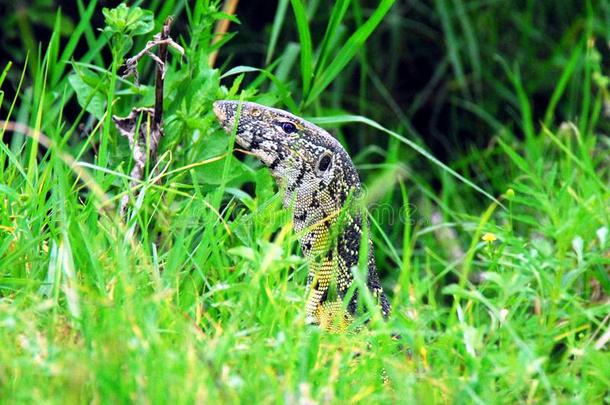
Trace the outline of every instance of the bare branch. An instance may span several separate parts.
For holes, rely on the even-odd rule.
[[[144,48],[134,56],[126,61],[126,72],[124,76],[135,75],[137,79],[137,64],[144,55],[148,55],[156,62],[155,104],[153,108],[146,108],[134,107],[127,117],[122,117],[113,116],[113,120],[117,128],[122,135],[128,138],[135,165],[130,174],[133,179],[130,184],[131,188],[143,178],[147,163],[151,163],[151,168],[157,157],[157,149],[163,134],[163,121],[164,81],[168,46],[175,48],[183,56],[185,51],[172,40],[169,34],[173,19],[170,15],[166,20],[161,32],[155,36],[153,41],[149,41]],[[120,211],[121,216],[125,215],[130,196],[126,194],[121,200]],[[158,46],[158,54],[154,55],[150,50]]]

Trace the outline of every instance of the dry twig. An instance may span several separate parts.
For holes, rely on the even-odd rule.
[[[155,103],[154,108],[148,108],[134,107],[127,117],[122,117],[113,116],[113,120],[117,128],[122,135],[128,138],[135,164],[130,174],[133,179],[129,185],[133,188],[142,179],[147,163],[154,163],[157,157],[157,150],[159,142],[163,135],[163,115],[164,83],[168,46],[172,47],[184,56],[184,50],[170,38],[170,28],[173,20],[171,16],[166,19],[161,32],[155,36],[153,41],[149,41],[141,51],[126,61],[126,72],[124,77],[133,75],[137,78],[137,64],[144,55],[150,56],[156,63]],[[129,195],[127,194],[121,199],[120,210],[120,215],[124,217],[129,199]],[[158,47],[157,56],[150,51],[153,47]]]

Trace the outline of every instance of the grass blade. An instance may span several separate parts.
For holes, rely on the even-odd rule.
[[[310,93],[305,99],[305,105],[316,99],[345,67],[352,59],[382,20],[394,3],[394,0],[383,0],[368,20],[351,36],[340,50],[334,59],[333,63],[318,76],[316,76]]]
[[[292,6],[295,16],[301,49],[301,70],[303,85],[303,93],[304,95],[308,94],[310,89],[313,71],[312,54],[312,42],[308,22],[307,13],[301,0],[291,0]]]
[[[67,62],[71,59],[82,35],[86,32],[91,29],[90,20],[97,5],[97,0],[95,0],[90,2],[86,9],[82,10],[79,17],[78,23],[71,35],[69,40],[60,56],[59,61]],[[55,85],[63,73],[65,69],[66,64],[59,63],[52,81]],[[83,5],[79,1],[79,11],[81,11],[80,6]]]
[[[473,29],[473,25],[468,16],[463,0],[454,0],[456,15],[463,31],[469,58],[472,70],[475,90],[477,96],[481,96],[481,71],[482,73],[480,54],[476,36]]]
[[[436,0],[435,2],[437,11],[439,15],[445,36],[445,42],[447,49],[448,57],[452,66],[459,86],[462,90],[466,98],[470,99],[468,94],[465,76],[459,50],[460,46],[458,42],[451,22],[450,13],[448,9],[450,3],[443,0]]]
[[[256,68],[248,66],[238,66],[231,69],[222,75],[221,78],[225,78],[229,76],[245,73],[258,72],[260,73],[272,82],[276,87],[282,101],[289,109],[296,112],[298,108],[295,102],[292,98],[288,89],[284,83],[280,80],[273,74],[267,70]]]
[[[272,58],[276,47],[280,32],[284,22],[288,4],[288,0],[279,0],[277,9],[272,28],[270,40],[265,60],[265,64],[268,65]]]
[[[577,46],[573,51],[568,63],[565,67],[555,88],[552,94],[546,111],[544,117],[544,127],[550,127],[555,111],[555,109],[564,92],[577,64],[581,59],[582,53],[582,46]]]
[[[10,60],[6,65],[4,69],[0,75],[0,87],[1,87],[8,73],[8,72],[12,66],[12,62]]]
[[[322,43],[314,71],[314,77],[318,75],[321,70],[325,67],[327,59],[330,55],[329,45],[334,37],[336,36],[339,25],[343,19],[351,0],[338,0],[333,7],[331,15]]]

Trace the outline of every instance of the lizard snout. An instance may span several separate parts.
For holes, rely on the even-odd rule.
[[[225,131],[229,133],[233,130],[234,123],[237,107],[238,107],[237,102],[230,100],[218,100],[213,103],[213,110],[219,122]]]
[[[217,101],[213,103],[213,108],[214,112],[218,119],[222,124],[225,124],[227,117],[226,110],[224,107],[224,103],[221,101]]]
[[[213,110],[220,124],[227,133],[231,134],[234,129],[236,115],[239,107],[239,102],[231,100],[218,100],[213,103]],[[251,136],[248,132],[238,128],[236,135],[236,142],[242,147],[250,149],[251,145]]]

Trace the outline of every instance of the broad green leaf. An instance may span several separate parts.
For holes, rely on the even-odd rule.
[[[72,74],[67,78],[69,82],[76,94],[79,105],[99,120],[104,115],[106,102],[106,96],[101,90],[102,86],[101,81],[104,80],[95,75],[79,71],[79,72]]]

